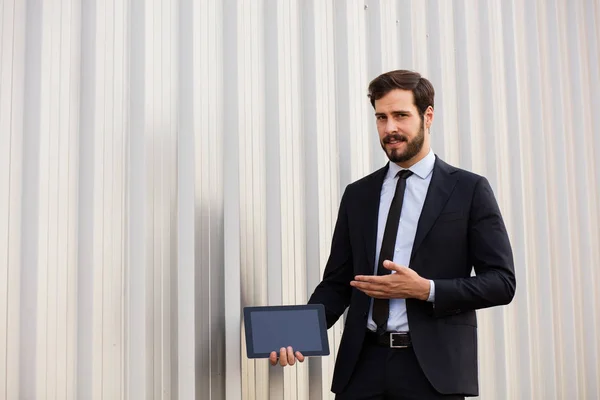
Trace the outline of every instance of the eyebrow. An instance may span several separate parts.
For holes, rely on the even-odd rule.
[[[408,110],[393,110],[395,111],[391,111],[390,114],[400,114],[403,113],[408,114],[412,113]],[[377,112],[376,111],[375,116],[384,116],[387,114],[385,113]]]

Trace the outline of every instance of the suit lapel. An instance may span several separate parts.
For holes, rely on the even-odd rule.
[[[436,156],[432,178],[427,193],[417,228],[411,256],[411,262],[414,257],[425,237],[432,227],[448,200],[457,182],[457,178],[454,173],[456,169],[447,164]]]
[[[364,215],[363,230],[363,236],[365,244],[366,255],[368,262],[362,271],[364,275],[372,275],[374,270],[374,266],[376,247],[376,239],[378,224],[378,219],[381,191],[384,179],[389,169],[389,162],[386,166],[375,172],[365,184],[364,193],[365,196],[363,206]]]

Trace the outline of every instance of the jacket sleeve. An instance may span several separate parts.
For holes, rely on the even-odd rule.
[[[507,232],[497,203],[489,183],[485,178],[481,177],[475,186],[470,210],[468,231],[469,261],[474,268],[476,275],[471,277],[463,278],[435,280],[435,293],[434,314],[439,315],[457,314],[465,311],[507,304],[513,299],[516,287],[513,256]]]
[[[315,290],[309,300],[308,304],[323,304],[325,308],[328,329],[336,322],[346,309],[350,302],[351,290],[350,282],[353,278],[352,251],[349,233],[348,213],[347,206],[348,189],[346,189],[341,201],[338,216],[333,235],[330,254],[324,273],[322,280]]]

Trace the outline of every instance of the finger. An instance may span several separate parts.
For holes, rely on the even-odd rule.
[[[378,299],[391,299],[391,297],[388,293],[375,291],[365,291],[364,293],[368,295],[370,297]]]
[[[277,364],[277,353],[274,351],[270,353],[270,355],[269,360],[271,365],[273,365],[273,366]]]
[[[287,349],[287,351],[288,365],[292,366],[294,365],[296,360],[293,349],[290,345]]]
[[[404,267],[389,260],[385,260],[383,263],[384,268],[388,269],[389,270],[398,272],[402,272]]]
[[[384,286],[383,285],[368,283],[352,281],[350,285],[362,291],[373,290],[384,290]]]
[[[387,285],[380,283],[372,283],[362,282],[352,281],[351,284],[352,286],[357,288],[363,291],[368,290],[384,291],[387,286]]]
[[[380,299],[389,299],[393,298],[392,294],[388,291],[384,289],[361,289],[361,291],[371,297],[377,298]]]
[[[371,282],[375,283],[379,282],[383,282],[390,276],[388,275],[384,276],[370,275],[359,275],[355,276],[355,281],[366,282]]]
[[[301,352],[297,351],[295,354],[296,357],[299,362],[303,362],[305,358],[303,354]]]
[[[280,350],[280,355],[279,362],[282,367],[288,366],[287,365],[287,351],[286,349],[282,347]]]

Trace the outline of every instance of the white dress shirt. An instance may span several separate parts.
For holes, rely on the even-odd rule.
[[[402,266],[409,267],[410,258],[419,220],[431,179],[435,160],[435,155],[431,149],[428,155],[408,169],[414,173],[407,179],[394,251],[393,262]],[[377,235],[375,267],[374,274],[376,274],[383,237],[389,211],[398,180],[397,175],[403,168],[390,161],[388,172],[384,180],[380,196]],[[389,316],[387,326],[387,331],[400,331],[405,332],[409,331],[405,299],[389,299]],[[373,299],[371,302],[367,327],[374,332],[377,328],[372,318]],[[433,302],[435,298],[435,285],[430,279],[430,293],[428,301]]]

